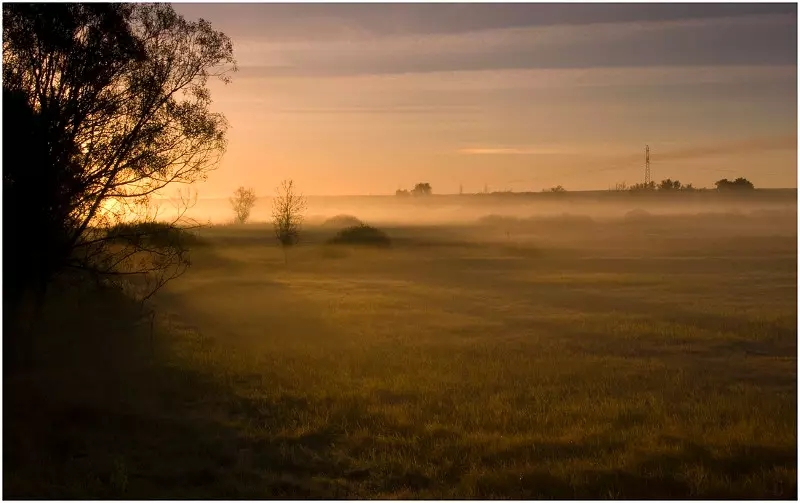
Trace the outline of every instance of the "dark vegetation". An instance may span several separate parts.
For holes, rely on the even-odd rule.
[[[368,246],[375,247],[387,247],[391,246],[391,240],[387,234],[379,229],[365,224],[360,224],[342,229],[333,237],[329,240],[329,244],[342,245]]]
[[[718,190],[753,190],[754,186],[749,180],[740,177],[732,181],[726,179],[722,179],[714,183]]]
[[[189,184],[204,177],[214,167],[225,146],[226,119],[210,110],[211,98],[205,85],[210,77],[223,78],[235,68],[230,40],[205,22],[187,22],[167,4],[16,4],[3,4],[3,98],[4,145],[15,147],[3,149],[4,241],[15,245],[5,247],[3,293],[6,310],[4,348],[25,348],[30,335],[16,315],[34,304],[40,310],[48,287],[61,273],[79,271],[106,281],[138,281],[145,298],[185,271],[189,259],[182,246],[172,247],[176,240],[128,238],[122,246],[119,232],[108,230],[126,222],[155,222],[157,214],[151,203],[152,195],[174,183]],[[169,224],[178,227],[187,224],[179,218]],[[127,231],[149,229],[145,226],[127,227]]]
[[[430,184],[426,182],[422,183],[417,183],[414,188],[410,190],[400,189],[396,191],[396,196],[428,196],[432,194],[432,188]]]
[[[327,228],[339,230],[349,227],[362,225],[362,221],[356,217],[351,215],[346,215],[337,215],[333,217],[327,219],[323,222],[322,227]]]
[[[141,222],[137,223],[121,223],[109,228],[106,232],[109,242],[143,249],[160,248],[181,249],[188,254],[190,247],[200,246],[202,242],[195,232],[163,222]]]

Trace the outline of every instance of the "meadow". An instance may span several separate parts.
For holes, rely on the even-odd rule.
[[[390,249],[326,244],[335,231],[312,219],[286,264],[268,225],[213,226],[199,230],[190,270],[157,295],[151,316],[115,292],[53,293],[41,323],[41,354],[37,364],[4,383],[4,497],[43,498],[324,498],[789,499],[797,499],[797,216],[795,202],[781,209],[659,214],[640,210],[600,219],[589,213],[525,217],[492,215],[448,223],[371,222],[391,236]]]

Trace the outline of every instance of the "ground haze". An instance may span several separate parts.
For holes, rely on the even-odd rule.
[[[310,221],[299,246],[289,250],[287,266],[268,225],[214,226],[199,231],[190,271],[159,294],[152,341],[148,324],[119,333],[123,304],[107,297],[93,304],[97,317],[73,314],[74,298],[50,305],[48,319],[95,336],[51,346],[54,371],[19,380],[13,403],[23,412],[31,397],[53,394],[46,417],[25,413],[6,420],[6,465],[15,462],[15,473],[4,472],[6,496],[305,498],[797,498],[797,229],[795,196],[728,198],[709,193],[682,206],[680,201],[620,194],[607,203],[549,198],[550,212],[541,212],[518,201],[516,214],[476,202],[459,221],[379,224],[392,241],[390,249],[329,245],[337,229]],[[103,378],[80,365],[88,358],[101,363]],[[405,203],[423,215],[426,201]],[[369,214],[352,213],[371,225]]]

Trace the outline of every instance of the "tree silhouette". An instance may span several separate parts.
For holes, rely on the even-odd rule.
[[[629,190],[633,192],[645,191],[656,190],[656,185],[654,181],[650,181],[649,183],[638,183],[630,186]]]
[[[418,196],[430,195],[432,193],[432,189],[429,183],[417,183],[411,191],[411,195]]]
[[[285,263],[288,263],[287,253],[287,249],[297,243],[299,238],[300,228],[303,218],[302,214],[306,207],[306,202],[305,197],[296,192],[292,180],[284,180],[276,190],[276,196],[273,202],[272,217],[273,215],[273,227],[275,235],[282,248],[284,255]]]
[[[714,183],[718,190],[754,190],[754,185],[750,181],[744,178],[740,177],[733,181],[730,181],[726,179],[722,179]]]
[[[681,190],[681,184],[678,180],[674,180],[669,179],[662,180],[659,184],[657,189],[664,191]]]
[[[150,286],[157,289],[167,280],[181,273],[189,263],[184,248],[146,248],[136,244],[147,240],[135,239],[124,245],[110,231],[124,221],[148,221],[153,219],[151,198],[173,183],[190,184],[206,177],[224,151],[227,123],[222,115],[210,111],[211,99],[206,83],[211,76],[226,80],[235,67],[230,39],[205,21],[187,22],[169,4],[3,4],[3,53],[4,143],[13,147],[4,149],[4,237],[16,247],[4,259],[4,270],[15,276],[9,286],[18,292],[32,286],[41,292],[55,275],[68,268],[78,269],[103,278],[157,276]],[[147,232],[148,226],[132,226],[139,232]]]
[[[256,195],[253,188],[245,188],[244,186],[240,186],[229,200],[230,203],[235,213],[235,222],[241,224],[246,223],[255,204],[256,199]]]

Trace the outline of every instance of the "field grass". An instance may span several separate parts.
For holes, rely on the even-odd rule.
[[[287,265],[266,226],[213,227],[202,231],[190,271],[158,295],[152,334],[149,319],[118,295],[74,294],[53,298],[42,321],[41,355],[35,366],[4,381],[4,496],[48,498],[320,498],[797,499],[797,257],[796,208],[790,212],[735,215],[643,216],[602,221],[587,218],[489,219],[468,225],[383,227],[393,242],[389,250],[325,245],[334,230],[309,227],[303,244],[290,251]]]

